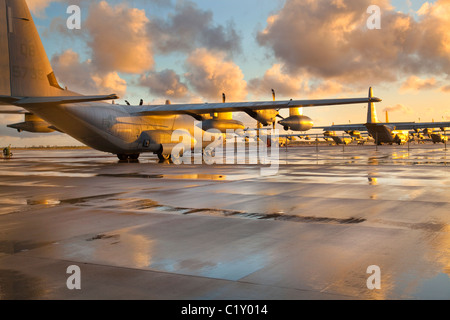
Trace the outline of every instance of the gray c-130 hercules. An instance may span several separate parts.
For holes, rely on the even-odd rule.
[[[444,134],[444,135],[437,133],[434,141],[441,142],[445,141],[445,132],[450,126],[450,122],[389,122],[387,118],[385,123],[379,121],[377,117],[375,105],[373,103],[369,103],[367,113],[367,122],[358,124],[343,124],[319,127],[315,127],[312,129],[323,129],[327,135],[336,131],[344,131],[353,137],[360,136],[362,132],[367,132],[377,145],[386,144],[391,144],[395,143],[399,145],[408,142],[410,139],[410,133],[413,132],[417,133],[421,130],[429,133],[430,129],[440,129]],[[369,97],[373,95],[372,90],[369,88]],[[442,139],[438,139],[439,136]]]
[[[269,101],[190,104],[172,104],[145,106],[120,105],[104,101],[118,99],[115,94],[106,95],[86,96],[61,88],[57,81],[25,0],[0,0],[0,105],[12,105],[21,108],[12,113],[26,113],[25,123],[9,126],[17,129],[38,132],[47,132],[55,130],[65,133],[93,149],[117,155],[121,160],[138,158],[141,153],[150,152],[157,154],[160,159],[168,158],[174,145],[171,136],[176,129],[183,129],[192,134],[196,121],[201,121],[203,130],[214,128],[219,130],[243,128],[243,124],[231,118],[232,112],[244,112],[262,123],[274,123],[279,110],[288,108],[294,115],[296,108],[378,102],[382,100],[374,97],[341,99]],[[0,109],[0,113],[11,113],[6,111]]]

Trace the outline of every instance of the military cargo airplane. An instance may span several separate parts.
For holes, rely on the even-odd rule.
[[[426,133],[432,128],[439,128],[445,132],[445,128],[450,126],[450,122],[388,122],[388,119],[383,123],[378,120],[374,103],[370,102],[369,101],[367,115],[367,122],[363,124],[347,124],[318,127],[313,127],[313,129],[322,129],[326,132],[343,131],[352,136],[359,134],[362,132],[368,132],[369,136],[373,138],[375,143],[379,145],[384,144],[391,144],[395,143],[400,144],[406,143],[409,139],[410,130],[414,130],[418,132],[423,129]],[[373,96],[372,87],[369,90],[369,97]]]
[[[179,128],[185,130],[191,137],[197,121],[202,124],[203,135],[210,128],[219,130],[244,128],[243,124],[232,119],[233,112],[244,112],[264,125],[274,123],[280,109],[290,109],[290,117],[284,120],[285,127],[303,131],[302,123],[303,119],[297,108],[365,103],[373,104],[382,100],[371,95],[364,98],[270,101],[205,103],[201,104],[173,104],[167,103],[163,105],[121,105],[104,101],[119,99],[116,94],[88,96],[73,92],[60,86],[54,73],[25,0],[0,0],[0,98],[0,104],[18,106],[21,110],[13,113],[25,113],[25,122],[9,126],[19,130],[25,130],[35,132],[46,132],[56,130],[67,134],[86,145],[101,151],[114,154],[121,160],[137,159],[141,153],[152,152],[162,159],[170,158],[172,150],[178,142],[172,141],[172,133]],[[199,142],[203,145],[203,141],[192,141],[196,146]]]

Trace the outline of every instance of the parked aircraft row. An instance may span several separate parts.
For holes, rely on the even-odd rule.
[[[306,118],[301,115],[298,108],[378,102],[382,100],[374,97],[342,99],[302,100],[238,102],[229,103],[171,104],[145,106],[141,103],[137,106],[106,103],[104,100],[118,100],[118,96],[114,94],[95,96],[87,96],[72,92],[60,86],[53,71],[25,0],[0,0],[0,84],[0,104],[13,105],[24,109],[14,112],[25,113],[25,123],[10,125],[12,128],[34,132],[45,132],[56,130],[67,134],[92,148],[117,155],[121,159],[137,159],[142,152],[152,152],[162,159],[170,158],[173,147],[179,142],[172,142],[172,133],[178,129],[184,130],[187,136],[192,137],[195,129],[195,120],[201,121],[204,132],[211,128],[219,130],[245,128],[242,123],[232,119],[233,112],[245,112],[264,126],[274,124],[281,109],[290,109],[290,116],[283,120],[286,128],[296,130],[308,130],[310,125]],[[205,144],[201,141],[192,141],[191,147],[201,144],[202,148],[211,142],[209,138]]]
[[[196,121],[201,123],[202,135],[208,135],[207,130],[214,129],[224,132],[228,129],[244,129],[244,123],[233,119],[233,113],[242,111],[257,121],[258,127],[273,126],[278,123],[286,130],[305,132],[313,128],[313,121],[303,114],[303,108],[368,103],[368,120],[366,124],[323,127],[327,131],[335,131],[342,130],[346,132],[366,131],[379,143],[401,142],[407,137],[402,130],[437,128],[440,124],[420,123],[379,123],[376,118],[374,103],[382,101],[374,96],[370,87],[368,97],[360,98],[275,101],[275,91],[272,101],[226,102],[224,94],[222,103],[182,104],[144,105],[142,99],[138,105],[109,103],[103,101],[120,99],[116,94],[88,96],[73,92],[61,87],[58,83],[25,0],[0,0],[0,101],[0,105],[13,105],[14,109],[0,109],[0,113],[24,114],[25,122],[7,125],[17,130],[42,133],[60,131],[95,149],[117,155],[122,160],[138,158],[141,153],[150,152],[157,154],[160,159],[168,159],[178,141],[172,141],[172,133],[177,130],[183,130],[191,143],[188,147],[192,148],[199,146],[204,147],[210,143],[211,138],[203,139],[199,141],[192,138],[196,129]],[[289,109],[289,117],[284,118],[278,112],[282,109]],[[441,126],[450,127],[450,123],[442,123]]]
[[[373,103],[369,103],[367,114],[367,119],[366,123],[354,124],[347,124],[318,127],[314,127],[314,129],[323,129],[327,133],[339,131],[348,133],[351,137],[357,137],[362,132],[366,132],[374,141],[377,145],[386,144],[403,144],[409,141],[412,133],[418,133],[422,131],[425,134],[432,134],[436,136],[436,142],[438,137],[445,137],[445,131],[450,131],[450,122],[389,122],[386,115],[386,122],[380,122],[377,117],[375,105]],[[437,129],[441,130],[443,134],[434,131],[430,129]],[[369,96],[372,96],[372,92],[369,92]]]

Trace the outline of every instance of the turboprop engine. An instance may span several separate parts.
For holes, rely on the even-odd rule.
[[[206,131],[212,129],[218,130],[223,133],[226,133],[227,130],[244,130],[245,128],[244,124],[240,121],[232,119],[232,112],[223,113],[213,114],[210,119],[206,119],[201,122],[202,130]]]
[[[428,135],[429,135],[434,131],[428,128],[426,128],[422,130],[423,134]]]
[[[38,133],[50,133],[55,131],[56,130],[52,128],[52,125],[35,115],[30,113],[26,113],[25,116],[25,120],[24,122],[8,125],[6,126],[15,129],[19,132],[25,131],[29,132]]]
[[[247,114],[257,121],[263,126],[268,126],[273,124],[277,120],[275,119],[278,115],[280,113],[276,110],[268,109],[269,110],[264,110],[248,111]]]
[[[278,122],[279,124],[283,126],[284,130],[302,131],[306,131],[310,130],[313,126],[313,122],[311,118],[308,117],[303,115],[301,111],[301,108],[290,108],[290,116]]]
[[[361,132],[357,130],[349,130],[351,131],[346,131],[346,134],[347,132],[350,136],[358,138],[361,138]]]
[[[208,131],[206,130],[214,129],[218,130],[222,133],[226,133],[228,129],[229,130],[244,130],[245,128],[244,124],[240,121],[232,119],[234,113],[230,112],[226,112],[222,113],[216,113],[208,115],[202,115],[203,119],[201,123],[201,127],[203,131]],[[222,93],[223,104],[226,102],[226,98],[225,93]]]

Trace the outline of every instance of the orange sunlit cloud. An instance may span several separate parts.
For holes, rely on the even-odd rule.
[[[61,84],[68,85],[68,89],[77,92],[82,92],[86,94],[116,93],[120,96],[124,95],[127,88],[127,84],[125,80],[120,78],[117,72],[105,72],[107,73],[96,72],[91,60],[81,62],[78,53],[75,52],[69,49],[62,53],[62,54],[53,56],[51,63],[56,74],[62,76]]]
[[[249,80],[249,91],[257,97],[262,96],[267,96],[272,88],[276,88],[276,96],[279,97],[289,98],[301,96],[315,97],[335,95],[346,91],[341,84],[336,81],[331,80],[311,81],[315,79],[306,72],[296,75],[292,75],[285,71],[280,63],[276,63],[269,69],[265,73],[262,78],[257,78]]]
[[[292,75],[305,71],[317,78],[335,79],[346,85],[359,88],[380,83],[391,83],[410,75],[431,74],[437,76],[444,76],[450,73],[450,43],[447,31],[450,27],[450,1],[440,0],[433,4],[425,4],[420,11],[420,20],[416,20],[410,15],[395,10],[387,0],[379,1],[368,0],[354,1],[336,1],[331,3],[324,0],[313,1],[288,0],[280,11],[268,19],[267,26],[257,37],[259,44],[269,49],[279,61],[283,62],[286,70]],[[381,30],[369,30],[366,26],[367,16],[366,9],[374,3],[381,8]]]
[[[434,89],[438,87],[439,87],[439,83],[434,77],[429,79],[420,79],[419,77],[415,76],[411,76],[401,85],[400,90],[400,92],[409,91],[414,91],[427,90]]]
[[[413,112],[410,107],[400,104],[396,104],[396,105],[389,107],[384,108],[383,111],[384,112],[400,112],[406,114],[412,114]]]
[[[85,25],[90,37],[88,44],[92,51],[92,59],[93,63],[99,71],[108,72],[114,71],[119,72],[139,74],[151,69],[154,63],[150,38],[146,31],[147,24],[149,20],[146,16],[145,11],[134,8],[130,8],[125,4],[119,4],[115,6],[110,5],[105,1],[98,3],[94,3],[90,6],[89,15],[85,23]]]
[[[231,61],[227,60],[224,53],[208,51],[206,48],[200,48],[190,54],[186,61],[187,72],[185,75],[190,85],[201,95],[214,101],[220,101],[222,93],[226,93],[227,101],[245,100],[247,95],[247,85],[241,69]]]
[[[42,16],[44,12],[45,8],[46,8],[53,2],[57,2],[61,0],[33,0],[31,1],[27,1],[28,6],[31,12],[36,15],[38,16]]]

